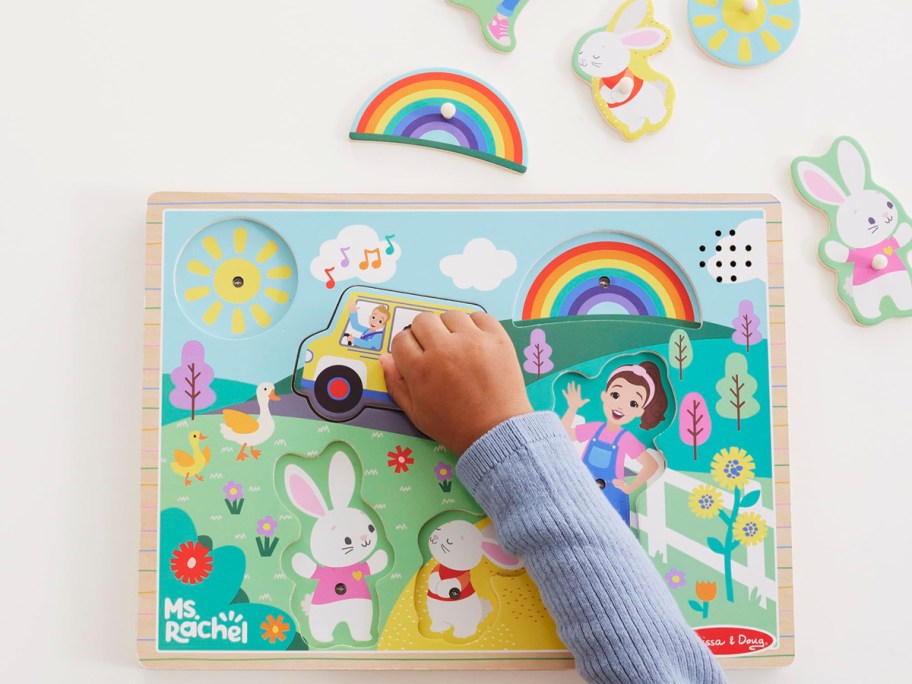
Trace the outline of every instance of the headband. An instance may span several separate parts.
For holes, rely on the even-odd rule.
[[[607,384],[610,386],[612,380],[621,373],[625,372],[629,372],[634,374],[641,378],[646,382],[648,391],[648,396],[644,404],[644,409],[651,402],[655,394],[655,385],[653,380],[645,370],[639,365],[627,365],[618,368],[611,374]]]

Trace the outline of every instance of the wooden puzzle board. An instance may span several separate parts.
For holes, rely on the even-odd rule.
[[[459,645],[441,643],[441,649],[393,650],[210,650],[161,650],[161,606],[162,558],[172,550],[161,548],[160,513],[166,507],[162,497],[163,484],[172,489],[178,477],[169,471],[172,444],[164,433],[180,422],[167,404],[164,381],[174,364],[161,362],[175,352],[162,347],[175,344],[163,330],[163,307],[172,306],[176,288],[183,285],[162,265],[174,263],[163,245],[170,239],[170,221],[197,221],[193,228],[180,233],[181,241],[219,220],[245,221],[249,218],[274,226],[267,218],[271,212],[301,214],[334,212],[381,216],[391,212],[484,213],[557,212],[597,215],[672,216],[677,212],[747,212],[762,216],[766,241],[765,308],[757,312],[764,320],[768,347],[768,407],[770,435],[768,490],[762,498],[770,515],[772,568],[776,632],[775,643],[754,654],[722,658],[724,667],[776,667],[789,663],[794,654],[784,295],[780,204],[767,195],[671,196],[373,196],[170,193],[150,197],[147,225],[143,376],[143,412],[141,466],[141,512],[138,649],[141,662],[148,667],[277,669],[306,668],[463,669],[467,668],[550,669],[573,667],[567,652],[555,648],[462,650]],[[326,294],[327,284],[307,269],[315,253],[294,254],[297,263],[295,304],[303,304],[310,294]],[[294,348],[308,335],[324,328],[332,309],[320,312],[322,326],[299,326],[291,315],[266,325],[289,336],[285,344]],[[242,331],[231,318],[232,329],[219,334],[257,340],[250,313]],[[545,240],[536,252],[543,255],[552,247],[575,239],[577,231]],[[536,408],[556,408],[546,405],[555,387],[532,400]],[[231,546],[237,539],[207,539],[211,548]],[[700,237],[710,251],[721,235]],[[522,263],[511,284],[522,278],[530,263]],[[455,242],[464,243],[474,236],[468,228]],[[474,303],[480,296],[474,289],[462,299]],[[260,624],[249,626],[250,639],[259,636]],[[181,307],[184,317],[207,313]],[[293,633],[300,616],[291,608]],[[673,437],[676,423],[662,432]],[[388,241],[390,250],[408,248]],[[284,451],[294,452],[296,446],[289,441]],[[688,262],[686,274],[698,268]],[[332,294],[343,294],[344,282]],[[207,530],[197,530],[201,542]],[[348,226],[348,216],[337,228]],[[240,611],[245,604],[230,604]],[[235,241],[235,252],[244,252]],[[250,403],[239,399],[234,406]],[[201,332],[196,339],[209,340]],[[212,458],[223,457],[220,449]]]

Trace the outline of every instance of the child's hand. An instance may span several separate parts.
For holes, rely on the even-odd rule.
[[[589,402],[588,398],[583,400],[582,396],[581,387],[576,383],[571,381],[562,393],[568,405],[568,409],[574,413],[578,412],[580,408]]]
[[[411,326],[394,337],[391,354],[380,358],[389,392],[417,428],[458,455],[462,454],[472,443],[505,420],[532,411],[513,345],[500,323],[487,313],[475,312],[470,316],[461,312],[449,311],[439,316],[425,312],[415,318]]]
[[[616,488],[629,495],[632,494],[635,489],[632,484],[623,479],[614,479],[612,483]]]
[[[355,300],[351,300],[348,306],[348,309],[349,313],[356,313],[357,311],[357,303]]]

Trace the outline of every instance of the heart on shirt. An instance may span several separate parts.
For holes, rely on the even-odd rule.
[[[354,571],[352,572],[352,576],[356,581],[360,581],[361,580],[363,576],[363,572],[359,570],[360,571]]]
[[[892,246],[888,246],[884,248],[884,253],[888,255],[888,256],[893,254],[893,250],[894,251]]]

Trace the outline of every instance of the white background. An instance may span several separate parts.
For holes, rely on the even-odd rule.
[[[794,666],[781,671],[731,674],[732,682],[893,682],[908,674],[912,572],[909,548],[912,459],[909,446],[910,320],[890,321],[869,330],[857,327],[834,293],[834,277],[814,259],[825,219],[800,201],[790,185],[789,162],[800,153],[822,154],[838,134],[860,138],[874,162],[874,178],[912,206],[909,142],[912,3],[895,0],[804,0],[802,31],[791,51],[777,62],[752,72],[727,69],[705,57],[688,34],[685,1],[657,0],[659,18],[673,29],[674,41],[653,64],[672,78],[679,92],[674,118],[661,134],[627,145],[603,123],[568,61],[578,36],[610,18],[615,0],[532,1],[518,21],[519,48],[505,57],[486,47],[472,15],[438,0],[272,0],[84,0],[2,1],[0,15],[0,146],[2,346],[0,361],[0,492],[3,532],[0,544],[0,631],[3,673],[28,681],[109,682],[457,682],[468,674],[345,674],[157,673],[141,670],[134,656],[144,221],[145,199],[155,190],[339,192],[554,193],[773,192],[784,202],[798,655]],[[348,141],[349,124],[365,98],[380,84],[404,71],[433,66],[457,67],[490,81],[508,97],[523,119],[531,149],[531,169],[523,177],[467,158],[417,148]],[[575,674],[471,674],[477,683],[573,682]]]

